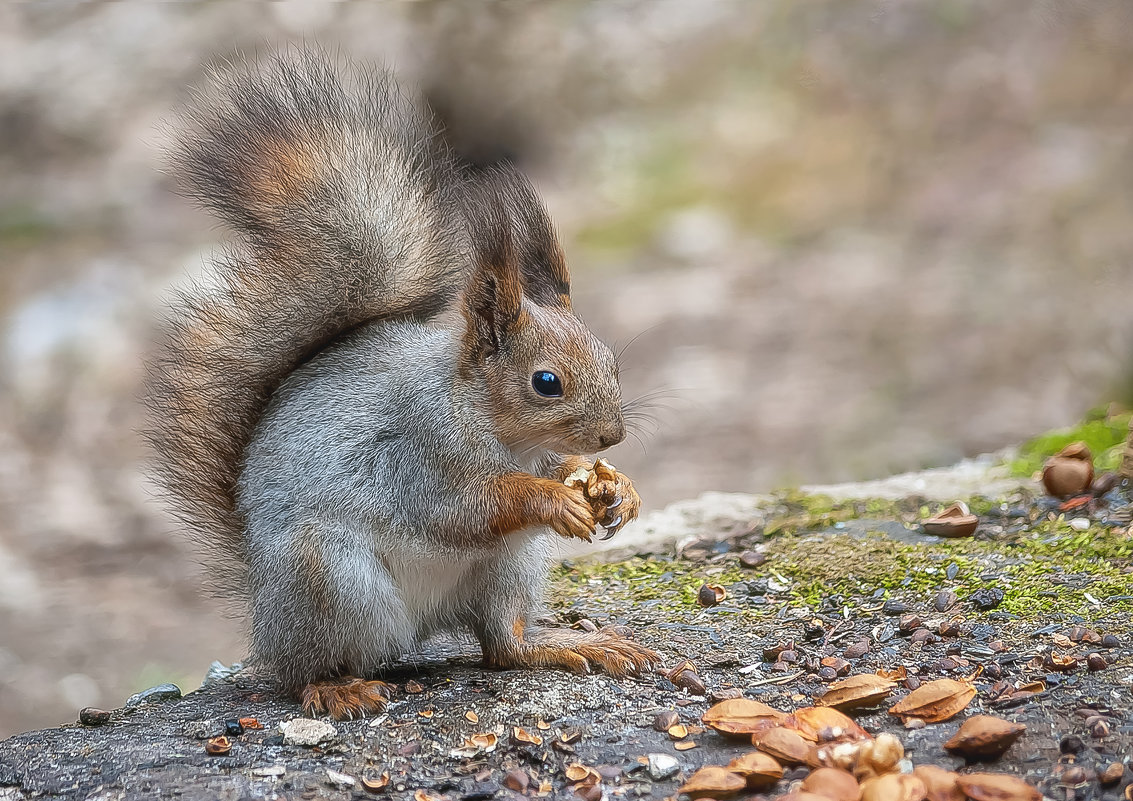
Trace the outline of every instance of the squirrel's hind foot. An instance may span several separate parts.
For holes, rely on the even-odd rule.
[[[567,630],[546,629],[533,641],[519,641],[516,649],[503,654],[485,655],[489,666],[500,668],[556,668],[578,673],[604,672],[614,677],[639,676],[656,668],[661,662],[660,656],[649,648],[609,629],[586,633]]]
[[[315,682],[307,685],[303,690],[301,695],[302,705],[305,713],[312,716],[327,714],[338,720],[359,718],[379,713],[385,709],[389,696],[390,686],[382,681],[345,677],[345,678]]]

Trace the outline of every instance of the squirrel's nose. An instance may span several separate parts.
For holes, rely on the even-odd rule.
[[[607,431],[601,434],[598,441],[601,449],[606,449],[621,442],[626,437],[624,422],[619,421]]]

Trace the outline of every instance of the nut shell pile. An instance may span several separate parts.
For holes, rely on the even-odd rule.
[[[770,793],[784,775],[786,765],[811,769],[803,780],[793,782],[787,792],[772,796],[783,801],[1041,801],[1041,793],[1025,781],[1012,775],[984,773],[960,774],[927,764],[910,769],[901,740],[887,732],[874,737],[837,708],[881,702],[897,684],[884,676],[852,676],[834,685],[818,702],[825,705],[801,708],[789,714],[748,698],[726,699],[708,709],[701,719],[708,727],[729,738],[750,738],[755,750],[736,758],[726,766],[709,765],[698,769],[678,791],[694,799],[728,799],[746,792]],[[949,751],[974,759],[991,759],[1003,754],[1026,730],[1023,725],[980,714],[965,721],[945,746]],[[916,717],[927,722],[946,720],[964,709],[976,693],[970,683],[948,679],[924,684],[890,709],[890,715]]]

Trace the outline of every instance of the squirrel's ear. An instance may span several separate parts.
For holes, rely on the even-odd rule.
[[[463,308],[466,324],[463,344],[466,356],[473,361],[478,361],[499,351],[519,320],[522,306],[523,286],[520,267],[516,258],[511,221],[505,216],[494,212],[484,221],[477,235],[476,264],[463,295]]]

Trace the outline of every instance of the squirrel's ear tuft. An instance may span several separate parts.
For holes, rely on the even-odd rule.
[[[516,257],[515,238],[511,221],[503,209],[496,205],[481,210],[480,218],[475,226],[475,265],[463,295],[463,310],[466,321],[464,340],[464,350],[467,357],[475,363],[499,351],[520,318],[524,286],[519,264]]]
[[[526,176],[513,167],[497,167],[480,175],[478,180],[481,196],[490,198],[487,205],[498,206],[502,215],[511,221],[511,230],[514,237],[512,250],[522,280],[524,296],[533,303],[546,307],[558,306],[570,309],[570,276],[566,261],[551,221],[537,193]]]

